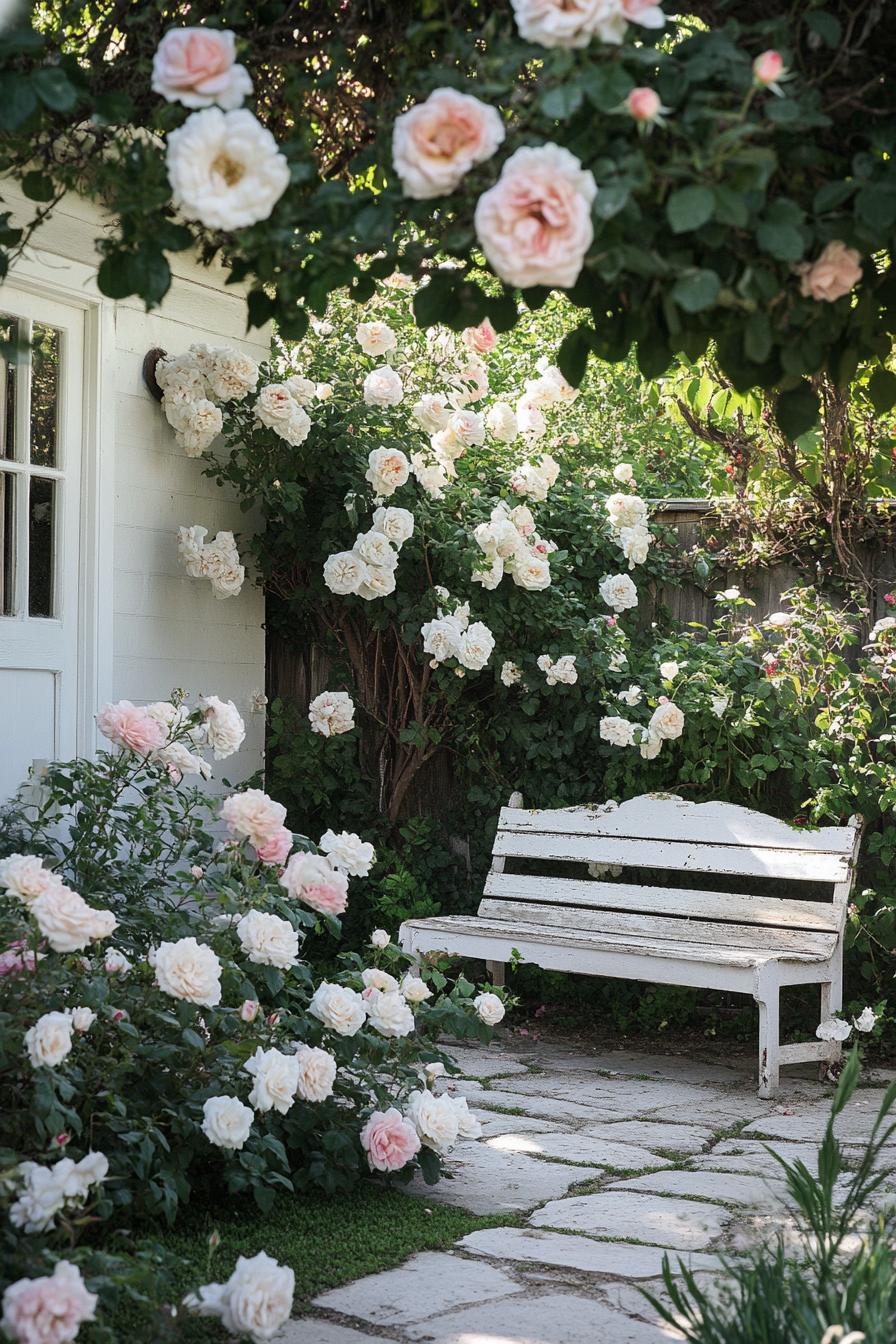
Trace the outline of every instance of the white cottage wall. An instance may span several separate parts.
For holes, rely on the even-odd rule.
[[[97,291],[95,240],[105,226],[102,214],[87,202],[71,197],[60,205],[13,268],[0,296],[16,287],[83,306],[87,328],[81,561],[82,629],[78,650],[79,752],[96,745],[92,717],[104,700],[127,698],[139,703],[168,697],[176,686],[194,696],[207,692],[235,702],[247,725],[247,739],[241,751],[218,770],[231,781],[243,780],[263,764],[264,714],[252,711],[253,697],[265,688],[264,596],[249,575],[241,595],[217,601],[208,583],[186,577],[177,553],[177,526],[201,523],[213,534],[225,528],[245,537],[257,520],[240,511],[235,497],[202,475],[202,464],[185,456],[142,380],[142,358],[153,346],[178,353],[194,342],[237,347],[261,361],[270,351],[269,333],[246,333],[245,301],[238,287],[224,288],[227,272],[219,266],[204,267],[190,254],[171,257],[174,283],[160,308],[147,314],[138,300],[111,302]],[[3,204],[23,220],[32,207],[4,183]]]

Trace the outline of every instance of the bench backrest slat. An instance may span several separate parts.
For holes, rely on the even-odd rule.
[[[785,931],[787,946],[820,946],[842,931],[857,856],[861,821],[855,817],[848,826],[805,831],[751,810],[725,803],[695,804],[670,795],[646,795],[621,804],[534,811],[515,805],[502,810],[493,851],[493,861],[479,913],[484,918],[536,921],[586,930],[619,926],[621,934],[654,928],[657,936],[724,941],[717,928],[752,927],[745,937],[755,942],[759,928]],[[610,881],[582,876],[582,866],[593,864],[668,873],[669,885],[647,885],[663,879]],[[755,892],[748,895],[713,890],[712,876],[724,887],[728,878],[773,880],[794,885],[783,896]],[[832,899],[799,900],[799,887],[808,881],[829,889]],[[681,874],[707,875],[699,891],[681,886]],[[567,876],[557,875],[557,864],[577,865]],[[701,920],[716,924],[716,932],[699,929]],[[550,864],[554,871],[538,874],[541,864]],[[507,863],[526,872],[506,872]],[[734,946],[742,935],[729,934]]]
[[[640,911],[644,913],[821,931],[837,931],[842,924],[845,911],[832,903],[738,894],[706,890],[643,886],[625,883],[491,872],[486,878],[485,897],[508,901],[533,901],[563,906]]]

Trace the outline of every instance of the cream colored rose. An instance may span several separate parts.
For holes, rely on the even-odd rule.
[[[214,351],[214,357],[206,374],[212,392],[218,400],[226,402],[243,400],[247,394],[256,390],[260,373],[258,363],[248,355],[230,348],[222,348]]]
[[[371,934],[369,942],[375,949],[380,950],[384,949],[389,946],[391,939],[388,931],[381,929],[376,929]]]
[[[221,818],[232,833],[246,839],[257,848],[263,846],[286,822],[286,808],[259,789],[247,789],[225,799],[221,807]]]
[[[237,937],[249,961],[255,964],[269,965],[285,971],[298,963],[299,935],[289,921],[271,913],[253,909],[244,914],[237,927]]]
[[[432,991],[422,978],[407,973],[401,981],[400,990],[406,1001],[414,1005],[421,1003],[432,997]]]
[[[393,548],[387,536],[376,528],[366,533],[357,536],[354,548],[358,556],[369,566],[379,568],[394,569],[398,559],[397,551]]]
[[[245,726],[243,720],[232,701],[224,702],[216,696],[205,696],[200,701],[208,746],[212,748],[216,759],[225,759],[237,751],[245,739]]]
[[[16,897],[25,904],[29,905],[46,890],[63,885],[61,880],[56,873],[44,867],[43,861],[37,856],[14,853],[0,861],[0,887],[4,888],[8,894]]]
[[[330,1053],[322,1049],[301,1044],[297,1048],[296,1057],[298,1064],[298,1079],[297,1094],[303,1100],[314,1103],[318,1103],[328,1099],[332,1095],[337,1069],[336,1059]]]
[[[372,843],[362,841],[356,834],[347,832],[336,833],[331,829],[323,833],[318,846],[327,856],[332,867],[351,876],[366,877],[377,858]]]
[[[246,109],[224,111],[210,107],[191,114],[182,125],[168,132],[166,162],[173,203],[187,219],[197,220],[209,229],[233,231],[268,218],[289,184],[289,165],[270,132]]]
[[[471,95],[445,87],[434,90],[424,102],[416,105],[396,118],[393,132],[392,151],[393,161],[405,195],[417,199],[427,199],[451,192],[472,167],[490,158],[504,139],[504,127],[498,112]]]
[[[493,403],[486,416],[486,424],[489,431],[499,442],[510,443],[518,436],[519,428],[516,415],[512,407],[506,402],[500,402]]]
[[[202,1130],[211,1143],[223,1149],[237,1151],[241,1149],[250,1135],[254,1117],[253,1111],[237,1098],[229,1096],[216,1096],[204,1101]]]
[[[337,595],[345,595],[357,593],[360,587],[369,580],[369,568],[354,551],[345,551],[330,555],[323,566],[323,577],[326,586]]]
[[[387,567],[370,565],[368,569],[367,577],[364,583],[359,586],[357,595],[367,601],[376,600],[389,595],[395,590],[396,584],[395,566],[391,565]]]
[[[308,716],[313,731],[327,737],[343,734],[354,728],[354,703],[346,692],[323,692],[310,702]]]
[[[801,276],[800,286],[801,294],[817,301],[833,302],[849,293],[859,282],[862,276],[861,256],[858,251],[845,245],[842,241],[831,241],[825,247],[817,260],[810,264],[804,263],[798,269]]]
[[[251,1259],[239,1257],[234,1272],[226,1283],[204,1285],[184,1299],[184,1306],[201,1316],[219,1318],[224,1330],[231,1335],[246,1336],[257,1343],[272,1340],[289,1319],[292,1311],[295,1283],[293,1270],[280,1265],[263,1251]]]
[[[624,556],[628,561],[630,569],[646,562],[653,539],[652,535],[645,526],[640,525],[633,527],[623,527],[618,530],[618,541]]]
[[[401,993],[397,991],[383,991],[374,988],[366,1002],[369,1025],[386,1038],[401,1038],[407,1036],[414,1030],[415,1024],[412,1011]]]
[[[618,463],[613,470],[613,475],[616,481],[622,484],[627,484],[632,481],[634,473],[631,464],[627,463]]]
[[[397,347],[397,338],[395,332],[387,323],[376,321],[359,324],[356,330],[356,340],[365,354],[372,357],[380,357]]]
[[[619,530],[625,527],[636,527],[646,525],[648,510],[645,501],[636,495],[624,493],[616,493],[609,496],[604,503],[611,525]]]
[[[406,1117],[413,1124],[422,1143],[438,1153],[446,1153],[455,1145],[459,1136],[460,1118],[449,1095],[436,1096],[427,1089],[410,1093],[405,1112]]]
[[[386,497],[390,496],[407,481],[410,471],[410,466],[407,456],[399,449],[373,449],[368,456],[368,468],[364,477],[372,486],[377,496]]]
[[[638,602],[637,589],[628,575],[621,574],[613,576],[606,576],[599,585],[599,593],[604,602],[616,612],[621,612],[636,606]]]
[[[413,417],[424,431],[429,434],[434,434],[446,427],[452,413],[452,409],[445,396],[441,394],[425,394],[412,408]]]
[[[371,371],[364,379],[362,392],[365,405],[379,407],[389,407],[397,405],[403,400],[404,391],[401,378],[391,366],[385,365]]]
[[[605,42],[620,43],[627,25],[620,5],[603,0],[511,0],[520,37],[547,48],[584,48],[594,36]]]
[[[476,671],[483,669],[487,664],[495,645],[495,639],[490,629],[483,622],[472,622],[461,636],[457,654],[458,659],[465,668]]]
[[[451,1098],[458,1122],[458,1137],[464,1139],[479,1139],[482,1134],[482,1125],[478,1118],[469,1111],[467,1096],[455,1096]],[[497,997],[489,994],[489,998]]]
[[[249,1097],[249,1104],[260,1113],[274,1110],[284,1115],[293,1105],[298,1087],[300,1068],[296,1055],[288,1055],[274,1048],[264,1050],[258,1046],[254,1055],[246,1061],[242,1068],[255,1079]]]
[[[364,969],[361,978],[366,989],[375,989],[382,992],[396,992],[399,988],[398,982],[394,976],[384,970],[374,967]]]
[[[505,1015],[505,1007],[500,997],[490,992],[482,992],[473,999],[473,1005],[480,1019],[488,1025],[493,1026],[501,1022]]]
[[[354,1036],[364,1023],[367,1015],[367,1005],[361,995],[347,987],[323,981],[317,988],[310,1002],[308,1011],[322,1021],[326,1027],[342,1036]]]
[[[542,591],[551,585],[551,574],[549,565],[546,559],[534,553],[530,553],[524,557],[516,560],[512,570],[512,577],[515,584],[528,591]]]
[[[635,727],[630,721],[618,716],[608,716],[600,719],[599,730],[601,739],[617,747],[627,747],[633,744]]]
[[[43,1067],[54,1068],[64,1060],[72,1049],[72,1038],[73,1024],[70,1014],[54,1011],[43,1015],[25,1032],[24,1040],[30,1063],[34,1068]]]
[[[293,374],[285,379],[283,385],[297,404],[302,407],[310,405],[317,395],[317,383],[299,374]]]
[[[670,701],[659,703],[650,720],[648,730],[650,735],[666,740],[676,739],[681,736],[684,725],[684,715],[680,708]]]
[[[90,1007],[76,1007],[71,1012],[71,1020],[73,1029],[79,1033],[83,1033],[88,1031],[96,1019],[96,1014]]]
[[[506,687],[510,687],[520,682],[523,674],[521,668],[515,663],[511,661],[505,661],[502,665],[500,676],[501,681]]]
[[[93,909],[79,895],[61,884],[45,891],[31,903],[30,912],[53,951],[62,953],[80,951],[90,943],[109,936],[119,923],[111,911]]]
[[[414,515],[407,509],[396,507],[380,507],[375,510],[373,521],[374,528],[383,533],[392,545],[398,549],[414,534]]]
[[[162,942],[156,950],[154,967],[157,987],[174,998],[204,1006],[216,1006],[221,1000],[221,964],[213,950],[207,945],[198,943],[194,937],[188,937],[172,942]]]
[[[491,267],[504,282],[524,289],[538,285],[567,288],[575,284],[594,236],[590,209],[597,191],[592,172],[583,169],[580,161],[567,150],[553,143],[536,148],[522,146],[505,162],[498,182],[478,199],[474,219],[476,235]]]

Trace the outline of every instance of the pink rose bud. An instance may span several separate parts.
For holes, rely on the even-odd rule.
[[[758,56],[753,63],[753,73],[756,84],[763,87],[767,87],[777,82],[785,72],[784,62],[780,53],[775,50],[767,50]]]
[[[241,1005],[239,1011],[240,1018],[245,1022],[250,1023],[254,1021],[259,1011],[259,1005],[257,1001],[246,999]]]
[[[220,1234],[217,1230],[213,1230],[209,1235],[207,1244],[211,1250],[216,1250],[221,1243],[221,1238]]]
[[[617,619],[615,616],[608,617],[606,622],[609,628],[613,628],[618,624]]]
[[[634,120],[644,123],[653,123],[658,119],[661,109],[661,101],[658,94],[652,89],[648,87],[635,87],[628,95],[625,101],[625,107]]]
[[[896,596],[891,593],[885,594],[883,599],[888,605],[892,605],[896,604]]]
[[[190,869],[190,873],[196,880],[200,880],[204,875],[204,868],[199,865],[193,865]]]
[[[270,1027],[274,1027],[278,1025],[280,1018],[280,1014],[277,1012],[271,1012],[266,1018],[266,1024]]]
[[[60,1148],[66,1146],[70,1141],[71,1135],[65,1132],[62,1132],[55,1136],[54,1141],[55,1146]]]
[[[111,1020],[116,1023],[125,1019],[127,1015],[125,1010],[117,1009],[112,1012]]]

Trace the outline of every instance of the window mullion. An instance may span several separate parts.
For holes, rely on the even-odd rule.
[[[31,360],[30,353],[33,325],[30,320],[20,319],[19,328],[20,341],[28,343],[29,351],[16,366],[16,419],[14,437],[14,460],[26,468],[18,473],[15,502],[15,590],[14,611],[17,616],[28,617],[29,560],[29,516],[30,508],[28,470],[30,455]]]

